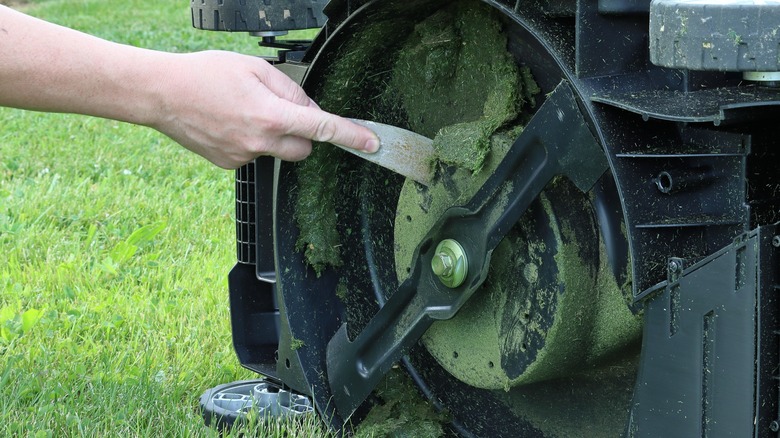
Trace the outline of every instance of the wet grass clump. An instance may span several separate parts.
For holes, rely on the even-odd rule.
[[[382,437],[405,438],[436,438],[444,435],[442,424],[447,421],[447,415],[435,411],[428,401],[423,399],[406,373],[400,369],[393,369],[388,373],[375,391],[380,403],[373,408],[355,432],[355,438],[377,438]]]
[[[506,49],[507,41],[500,22],[485,5],[475,2],[460,1],[442,9],[417,25],[414,32],[399,53],[391,85],[387,90],[399,98],[406,113],[409,126],[412,130],[433,138],[438,161],[444,164],[476,172],[480,170],[490,149],[490,136],[516,119],[525,106],[535,104],[532,96],[540,91],[528,70],[523,75]]]
[[[299,227],[300,233],[296,243],[296,251],[303,251],[307,262],[319,276],[326,267],[337,267],[341,265],[340,246],[340,238],[336,227],[338,218],[335,206],[335,197],[337,190],[337,179],[333,176],[339,171],[340,163],[340,151],[330,145],[324,144],[314,144],[317,151],[301,164],[298,170],[299,188],[298,196],[296,200],[295,216]]]
[[[380,88],[386,87],[387,73],[395,58],[390,47],[404,24],[394,20],[375,24],[362,30],[339,50],[338,61],[331,66],[314,97],[323,109],[343,116],[367,119],[402,126],[403,122],[396,115],[399,111],[391,107],[390,103],[370,97]],[[342,170],[343,152],[329,144],[316,143],[309,157],[296,166],[298,192],[295,209],[295,219],[300,231],[296,244],[296,250],[304,252],[306,261],[319,276],[328,267],[338,267],[343,264],[340,251],[341,241],[337,230],[338,216],[336,209],[338,194],[338,176]],[[375,53],[389,53],[387,57],[377,62]]]

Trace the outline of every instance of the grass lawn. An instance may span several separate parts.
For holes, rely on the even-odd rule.
[[[0,436],[216,436],[216,432],[202,426],[197,397],[210,386],[257,376],[241,368],[231,346],[226,275],[234,262],[233,173],[213,166],[150,129],[80,116],[35,113],[0,108]],[[252,37],[192,30],[187,0],[39,0],[11,3],[30,14],[112,40],[166,51],[189,51],[216,48],[259,54]],[[315,423],[300,429],[274,424],[260,427],[264,436],[320,436],[322,432]]]

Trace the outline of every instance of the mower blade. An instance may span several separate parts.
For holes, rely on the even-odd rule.
[[[587,192],[608,169],[608,164],[599,144],[593,137],[581,112],[571,88],[566,82],[561,82],[536,113],[493,174],[465,206],[455,206],[446,210],[415,250],[410,275],[353,341],[349,340],[345,323],[328,342],[326,357],[327,374],[337,412],[347,420],[363,402],[393,365],[413,347],[434,321],[452,318],[487,278],[492,252],[510,229],[518,222],[529,206],[551,180],[558,175],[567,176],[582,192]],[[454,239],[462,245],[468,258],[468,272],[462,285],[454,288],[447,288],[432,271],[431,266],[437,244],[445,239]]]
[[[376,133],[380,140],[380,149],[375,153],[366,153],[353,149],[337,145],[344,150],[402,175],[426,186],[431,184],[433,177],[433,167],[434,151],[432,140],[413,132],[393,126],[370,121],[355,119],[349,119],[353,122],[366,127]]]

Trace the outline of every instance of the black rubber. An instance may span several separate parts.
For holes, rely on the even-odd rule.
[[[649,28],[650,58],[652,63],[660,66],[693,70],[726,71],[780,71],[779,49],[780,39],[780,6],[775,2],[757,2],[753,0],[733,0],[722,2],[713,1],[709,2],[693,0],[653,0],[650,7],[650,24]]]
[[[257,32],[284,31],[322,27],[326,20],[322,10],[329,0],[191,0],[192,25],[196,28],[206,30],[236,32]]]

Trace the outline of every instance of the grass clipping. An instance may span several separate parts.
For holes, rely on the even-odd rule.
[[[496,14],[487,6],[477,1],[462,0],[448,5],[412,27],[407,20],[380,21],[361,30],[341,50],[316,97],[323,109],[346,116],[368,119],[407,128],[433,139],[437,163],[464,169],[474,173],[481,170],[490,151],[491,136],[518,124],[523,108],[536,105],[533,96],[540,91],[528,68],[519,68],[507,50],[507,40]],[[337,183],[342,153],[331,146],[318,144],[309,158],[300,164],[297,171],[299,192],[296,202],[296,219],[300,234],[296,244],[297,250],[304,251],[306,261],[319,276],[326,267],[341,267],[340,240],[337,229],[338,217],[336,209]],[[409,34],[408,40],[398,43],[398,35]]]
[[[439,11],[419,24],[401,51],[388,92],[397,93],[406,112],[411,130],[433,138],[437,159],[440,163],[477,172],[481,169],[490,150],[490,138],[497,131],[517,118],[522,108],[527,104],[534,105],[533,95],[540,91],[527,68],[519,69],[506,49],[507,40],[501,29],[501,24],[486,7],[474,2],[461,1]]]
[[[382,402],[373,408],[354,433],[354,438],[377,438],[381,437],[404,438],[437,438],[445,435],[442,423],[448,421],[446,413],[436,413],[426,400],[421,398],[411,379],[401,369],[392,369],[384,378],[375,392],[377,396]]]
[[[314,97],[322,109],[347,117],[354,117],[387,123],[400,124],[398,119],[388,120],[388,115],[396,112],[383,106],[383,102],[370,102],[366,95],[385,89],[383,71],[390,70],[395,58],[374,60],[375,53],[383,53],[404,26],[403,22],[387,21],[377,23],[361,31],[343,47]],[[342,168],[342,159],[344,152],[328,144],[314,143],[313,150],[308,158],[297,164],[296,170],[298,191],[295,208],[295,217],[299,230],[296,251],[304,251],[305,259],[319,277],[327,267],[337,268],[342,265],[340,250],[341,244],[337,228],[338,214],[336,207],[339,187],[338,178]]]
[[[304,255],[307,262],[319,277],[326,266],[337,267],[341,265],[340,246],[340,240],[337,228],[338,215],[335,208],[335,197],[337,190],[337,181],[336,174],[339,169],[339,152],[336,148],[329,145],[316,145],[318,153],[312,153],[310,157],[302,163],[298,169],[299,192],[296,201],[295,216],[300,232],[296,244],[296,251],[304,251]]]

